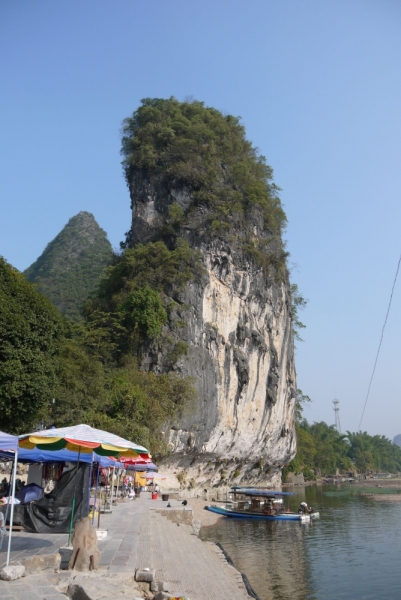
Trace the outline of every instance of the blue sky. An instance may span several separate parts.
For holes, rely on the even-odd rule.
[[[401,217],[401,3],[397,0],[362,0],[326,2],[319,0],[192,1],[82,0],[2,0],[0,7],[0,57],[1,193],[0,254],[22,271],[36,259],[69,218],[84,209],[92,212],[116,248],[130,226],[130,200],[119,163],[121,120],[132,113],[143,97],[193,96],[209,105],[241,117],[249,137],[265,156],[274,170],[289,223],[286,233],[292,277],[310,303],[301,316],[307,327],[297,348],[298,386],[314,400],[305,412],[308,419],[334,421],[331,399],[339,397],[342,428],[357,431],[401,247],[400,225]],[[401,431],[401,280],[395,290],[392,308],[362,428],[391,438]]]

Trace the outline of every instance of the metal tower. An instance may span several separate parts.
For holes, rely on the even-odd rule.
[[[335,427],[336,429],[340,434],[341,430],[340,420],[339,413],[339,400],[335,399],[333,401],[333,407],[335,414]]]

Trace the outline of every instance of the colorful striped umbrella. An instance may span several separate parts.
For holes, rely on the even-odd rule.
[[[89,453],[95,452],[102,456],[106,456],[138,458],[141,454],[150,457],[148,450],[142,446],[129,441],[114,434],[101,430],[96,429],[84,424],[74,426],[50,429],[19,436],[19,447],[26,449],[32,449],[36,447],[40,450],[44,450],[49,451],[65,449],[76,452]]]
[[[150,455],[140,454],[140,455],[134,458],[125,456],[121,457],[121,462],[123,462],[125,466],[126,465],[145,465],[152,462],[151,461]]]
[[[81,453],[91,453],[95,452],[102,456],[113,456],[119,458],[123,456],[137,458],[142,454],[150,458],[148,450],[142,446],[129,441],[114,434],[101,430],[96,429],[84,424],[74,426],[59,428],[54,428],[19,436],[19,446],[26,449],[36,448],[40,450],[45,450],[56,451],[61,449],[65,449],[78,452],[78,456],[77,473]],[[74,518],[76,495],[77,477],[75,477],[75,484],[71,510],[71,514],[68,544],[70,544]]]

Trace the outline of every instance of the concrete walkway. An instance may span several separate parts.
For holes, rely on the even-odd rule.
[[[141,531],[137,556],[137,563],[140,568],[147,567],[156,569],[156,580],[171,583],[170,590],[176,595],[180,594],[192,600],[220,600],[224,599],[237,600],[244,600],[248,598],[242,579],[239,573],[224,560],[214,544],[207,544],[201,541],[197,536],[190,533],[190,528],[170,521],[162,514],[154,510],[144,512],[141,525]]]
[[[151,500],[150,493],[142,493],[140,497],[132,501],[126,500],[115,505],[111,514],[101,515],[100,528],[107,530],[107,537],[98,543],[101,554],[101,570],[107,569],[110,574],[133,576],[136,568],[148,567],[156,569],[156,580],[170,583],[174,593],[180,593],[193,600],[220,600],[225,597],[234,600],[244,600],[248,598],[239,574],[220,557],[216,545],[203,543],[197,536],[190,534],[190,527],[171,522],[164,515],[179,510],[191,511],[190,506],[183,507],[179,501],[170,500],[171,511],[165,507],[167,503],[160,500]],[[42,573],[44,575],[32,575],[14,582],[0,582],[0,600],[65,600],[66,597],[51,585],[54,575]],[[45,535],[14,531],[12,544],[11,561],[17,561],[33,554],[52,554],[67,543],[68,536],[64,534]],[[0,565],[4,565],[6,556],[8,538],[5,537],[0,555]]]

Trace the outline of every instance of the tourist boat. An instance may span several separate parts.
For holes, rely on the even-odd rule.
[[[225,506],[211,505],[204,507],[208,510],[222,516],[239,518],[281,521],[293,521],[308,522],[312,519],[319,517],[319,513],[315,511],[310,513],[292,512],[284,506],[283,497],[295,495],[291,492],[281,492],[247,488],[234,487],[230,495],[232,499],[230,504],[226,504]]]

